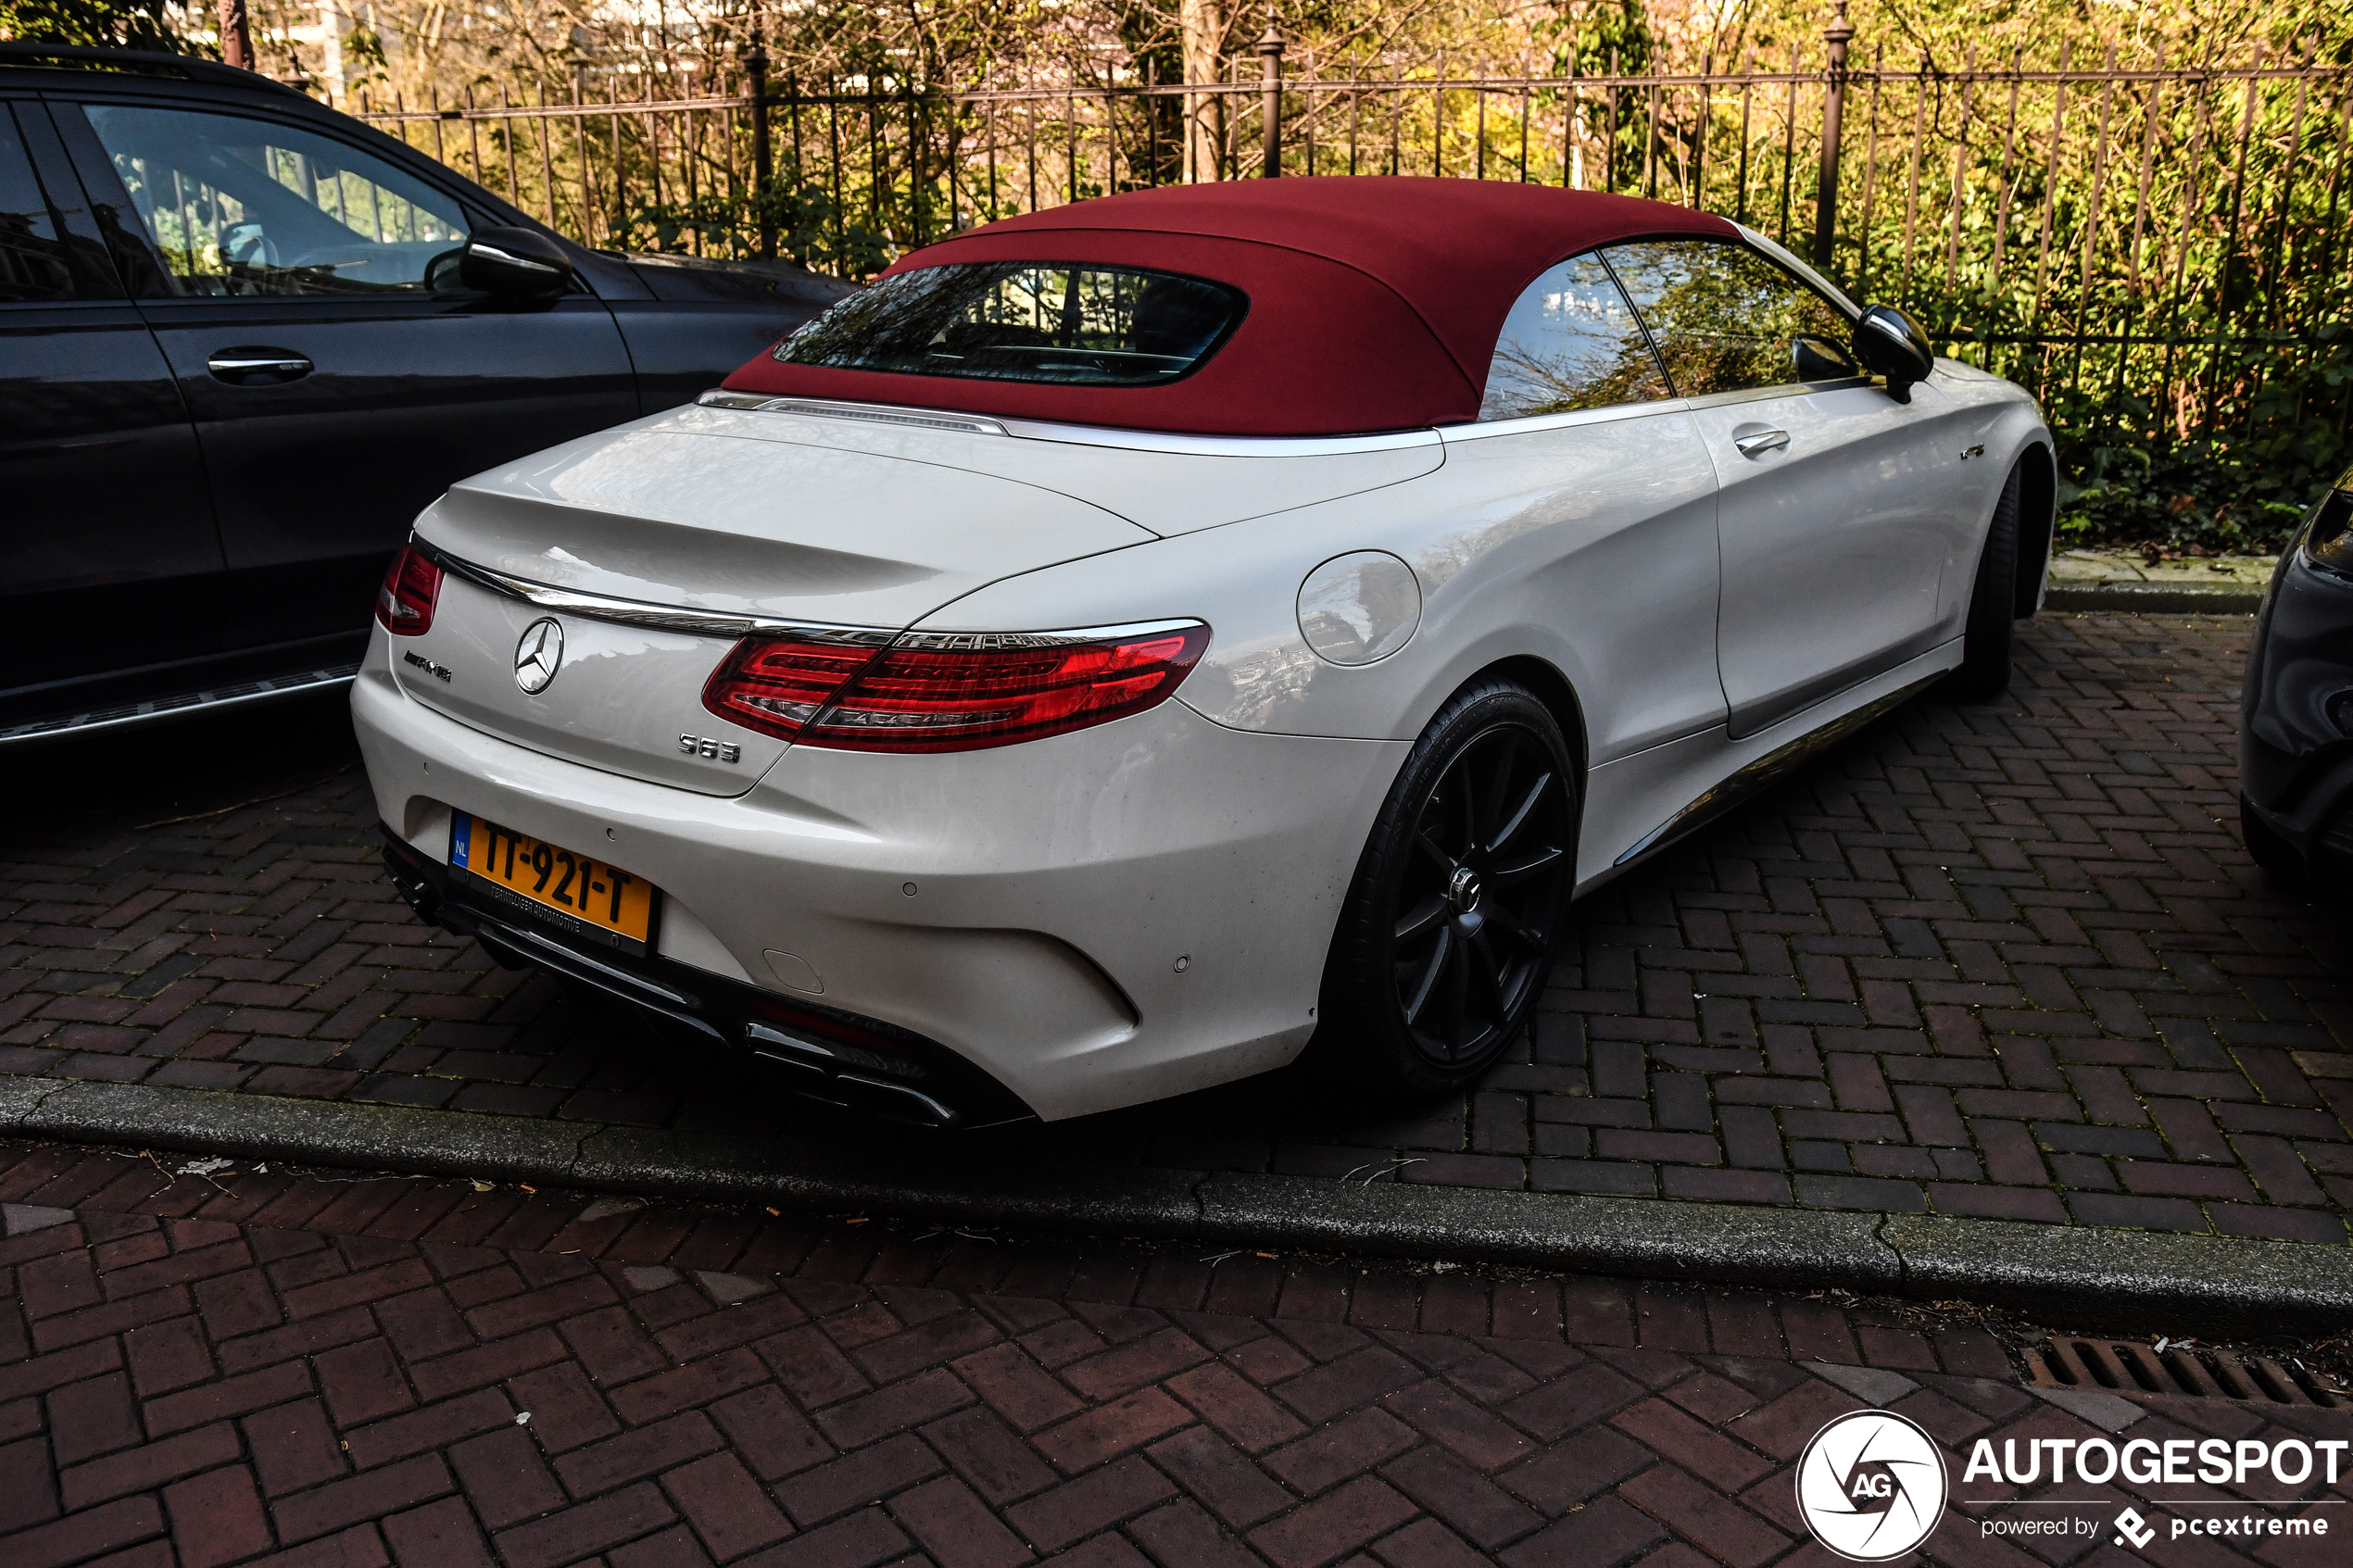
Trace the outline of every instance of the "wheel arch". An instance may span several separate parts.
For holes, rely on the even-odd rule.
[[[1582,706],[1571,683],[1551,662],[1533,655],[1516,655],[1485,665],[1454,688],[1457,693],[1480,681],[1493,678],[1512,681],[1527,688],[1551,713],[1569,746],[1581,793],[1583,779],[1589,768],[1590,748]]]
[[[2055,541],[2057,472],[2051,446],[2039,440],[2031,442],[2020,454],[2015,466],[2020,478],[2019,523],[2013,618],[2029,619],[2039,609]]]

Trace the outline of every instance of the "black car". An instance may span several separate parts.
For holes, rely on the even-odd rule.
[[[2344,892],[2353,888],[2353,469],[2309,513],[2275,568],[2259,613],[2243,691],[2240,761],[2242,819],[2247,847],[2259,864],[2283,877]]]
[[[417,512],[455,480],[579,435],[688,401],[849,289],[787,264],[624,255],[576,246],[434,160],[277,82],[219,64],[125,51],[0,44],[0,614],[12,633],[0,684],[0,744],[346,680],[363,646],[377,583]]]

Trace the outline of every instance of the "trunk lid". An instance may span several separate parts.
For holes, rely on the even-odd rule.
[[[457,484],[418,520],[417,537],[449,558],[529,583],[678,610],[896,632],[988,582],[1150,540],[1151,533],[1082,501],[1013,480],[903,456],[742,438],[677,426],[668,414],[561,445]],[[736,632],[635,626],[535,603],[446,573],[432,626],[423,635],[390,638],[396,676],[409,696],[467,724],[529,747],[623,775],[722,796],[747,791],[786,744],[716,716],[701,706],[703,685],[737,638]],[[516,679],[518,649],[542,621],[553,621],[562,642],[554,677],[535,694]]]
[[[1012,480],[1085,500],[1164,537],[1257,519],[1421,477],[1443,465],[1446,446],[1435,429],[1339,438],[1223,438],[1089,429],[1016,420],[979,420],[1012,433],[1000,434],[925,428],[925,419],[946,422],[974,417],[844,405],[845,414],[801,412],[781,398],[783,406],[759,408],[700,405],[666,415],[672,428],[711,432],[765,443],[803,444],[941,463]]]

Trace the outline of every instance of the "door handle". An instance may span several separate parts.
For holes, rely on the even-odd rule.
[[[273,383],[295,380],[310,373],[315,367],[310,359],[290,351],[266,348],[232,348],[216,352],[208,359],[208,369],[214,377],[238,384],[251,378],[268,378]]]
[[[1770,450],[1788,448],[1791,439],[1785,431],[1771,430],[1735,438],[1733,445],[1742,456],[1754,458]]]

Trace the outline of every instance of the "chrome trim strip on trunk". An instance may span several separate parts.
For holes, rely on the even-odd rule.
[[[733,392],[722,388],[705,392],[696,399],[698,406],[752,411],[777,412],[982,434],[1009,435],[1004,424],[983,417],[949,413],[915,413],[899,408],[795,396]]]
[[[1040,632],[929,630],[916,631],[835,625],[671,607],[560,588],[507,574],[461,559],[419,538],[410,545],[444,571],[496,594],[548,609],[589,619],[655,629],[716,636],[774,635],[869,648],[902,647],[936,651],[985,651],[1045,648],[1126,639],[1195,628],[1205,623],[1191,618]]]
[[[735,638],[756,634],[792,635],[814,641],[878,648],[889,646],[900,634],[896,629],[843,626],[666,606],[558,587],[507,574],[458,558],[421,539],[412,545],[446,571],[503,596],[591,620],[693,634]]]

